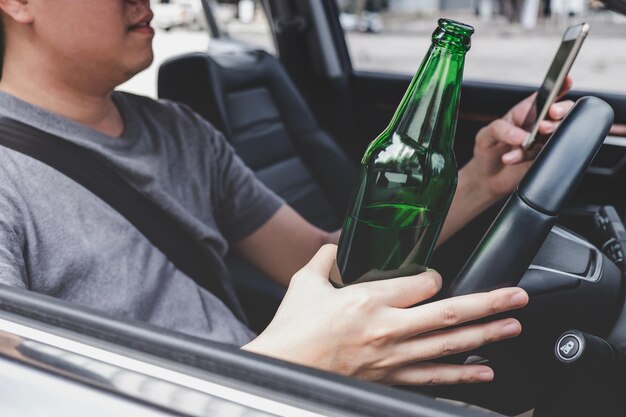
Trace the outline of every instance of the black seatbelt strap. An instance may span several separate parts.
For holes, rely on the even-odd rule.
[[[95,155],[82,147],[57,136],[6,117],[0,117],[0,145],[34,158],[64,174],[90,191],[122,215],[131,223],[181,271],[221,300],[241,321],[246,322],[243,312],[233,293],[229,293],[221,279],[214,275],[216,270],[215,261],[201,244],[195,239],[169,214],[133,187],[118,173],[109,167]]]

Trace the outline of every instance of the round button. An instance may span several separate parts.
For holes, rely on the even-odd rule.
[[[562,337],[559,341],[557,345],[556,351],[559,358],[565,361],[571,361],[577,357],[581,349],[581,343],[579,339],[573,335],[569,334]]]

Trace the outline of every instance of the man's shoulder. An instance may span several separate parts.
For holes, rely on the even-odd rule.
[[[195,112],[192,108],[185,104],[165,99],[156,99],[149,97],[122,91],[114,91],[114,98],[118,101],[122,100],[129,106],[144,116],[166,123],[182,123],[199,125],[206,129],[215,130],[211,123]]]
[[[199,153],[202,149],[203,158],[210,158],[230,147],[224,135],[205,119],[187,105],[169,100],[156,100],[152,98],[129,93],[116,91],[114,98],[119,104],[124,104],[117,107],[129,110],[128,118],[122,113],[128,123],[130,118],[140,118],[132,123],[141,125],[143,134],[149,136],[151,140],[161,140],[171,144],[167,148],[178,152],[185,149],[187,155],[191,149],[196,149]]]

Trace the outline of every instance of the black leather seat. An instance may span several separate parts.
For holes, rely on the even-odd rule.
[[[357,176],[357,167],[334,141],[317,124],[309,108],[284,69],[276,59],[265,52],[256,50],[221,53],[193,53],[171,59],[163,64],[159,70],[158,85],[159,97],[186,103],[222,131],[244,161],[268,187],[274,191],[311,223],[328,231],[339,228]],[[238,287],[257,294],[261,292],[280,298],[281,291],[262,279],[240,260],[230,256],[229,263],[233,276]],[[242,302],[246,308],[245,293]]]
[[[221,130],[232,143],[238,154],[266,185],[280,196],[305,218],[319,227],[331,230],[339,227],[357,174],[355,165],[332,139],[319,127],[304,100],[278,61],[264,51],[244,51],[246,52],[216,54],[194,53],[171,59],[162,65],[159,72],[159,97],[186,103]]]

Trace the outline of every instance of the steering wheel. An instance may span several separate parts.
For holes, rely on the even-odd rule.
[[[452,387],[441,395],[464,400],[506,414],[517,414],[535,407],[557,392],[572,375],[554,357],[554,342],[563,331],[573,328],[604,337],[617,333],[612,328],[626,329],[626,324],[614,326],[622,308],[624,295],[620,270],[597,249],[582,238],[555,225],[559,215],[566,205],[603,142],[613,122],[613,111],[607,103],[595,97],[583,97],[577,102],[546,144],[516,190],[510,197],[464,267],[446,292],[446,296],[455,296],[520,285],[530,294],[529,306],[514,315],[521,321],[524,330],[520,337],[472,352],[470,360],[488,361],[494,369],[496,378],[492,383]],[[618,342],[626,347],[626,335]]]

